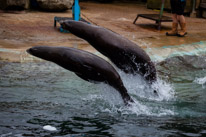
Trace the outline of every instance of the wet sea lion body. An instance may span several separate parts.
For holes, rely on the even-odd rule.
[[[144,50],[134,43],[118,34],[110,30],[98,26],[85,23],[80,21],[79,22],[75,21],[67,20],[63,22],[61,22],[62,27],[78,37],[79,37],[85,40],[93,46],[94,48],[107,57],[119,68],[125,72],[127,73],[138,74],[142,75],[149,83],[155,82],[157,78],[155,65],[154,64]]]
[[[95,83],[98,82],[104,82],[108,84],[117,90],[121,95],[125,104],[128,104],[129,102],[133,102],[133,101],[127,92],[126,88],[125,88],[121,79],[119,75],[113,67],[113,66],[103,59],[95,55],[85,51],[79,50],[74,48],[64,47],[57,47],[41,46],[37,46],[31,48],[27,50],[28,53],[32,55],[40,58],[45,60],[53,62],[64,68],[73,72],[78,76],[83,79],[87,81]]]

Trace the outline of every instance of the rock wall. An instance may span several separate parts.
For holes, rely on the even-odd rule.
[[[0,0],[0,9],[7,10],[7,9],[10,10],[15,9],[13,10],[18,10],[29,9],[30,4],[30,0]]]
[[[40,8],[40,9],[48,11],[63,11],[71,8],[74,2],[74,0],[36,0]]]
[[[23,10],[31,8],[29,7],[42,10],[51,11],[64,11],[68,9],[71,9],[74,2],[74,0],[0,0],[0,9],[5,10]]]

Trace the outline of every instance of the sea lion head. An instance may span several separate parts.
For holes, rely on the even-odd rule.
[[[59,52],[56,52],[57,49],[53,47],[43,46],[35,46],[26,50],[27,52],[28,53],[36,57],[46,60],[50,61],[54,61],[53,59],[57,58],[58,55],[56,54]]]

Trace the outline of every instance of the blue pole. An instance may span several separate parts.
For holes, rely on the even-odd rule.
[[[73,16],[73,20],[78,21],[80,20],[80,11],[79,0],[75,0],[74,3],[73,7],[72,8]]]

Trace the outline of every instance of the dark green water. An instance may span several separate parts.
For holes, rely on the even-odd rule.
[[[93,136],[120,136],[124,137],[137,136],[158,136],[206,136],[206,83],[203,81],[206,76],[206,57],[186,56],[184,57],[177,57],[170,59],[158,64],[157,67],[159,73],[160,81],[153,87],[158,89],[159,96],[155,96],[140,77],[134,77],[130,75],[121,74],[123,80],[130,94],[135,99],[136,103],[130,108],[124,107],[121,99],[117,92],[106,85],[102,84],[98,85],[92,84],[82,80],[72,73],[59,67],[53,63],[45,62],[19,63],[0,62],[0,136],[66,136],[70,137]],[[57,131],[50,131],[42,129],[45,125],[49,125],[56,127]]]

